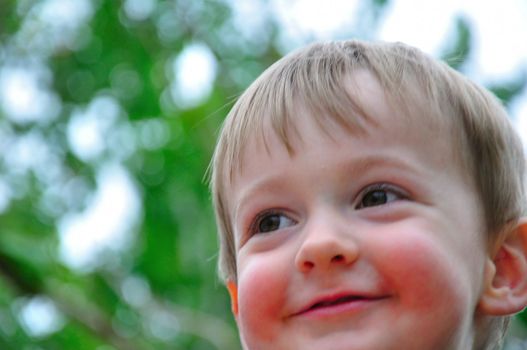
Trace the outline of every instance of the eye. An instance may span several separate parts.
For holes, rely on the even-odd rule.
[[[280,212],[264,212],[263,214],[259,215],[251,226],[251,231],[253,234],[260,233],[266,233],[276,231],[296,224],[295,221],[284,214]]]
[[[357,209],[360,209],[382,205],[398,200],[406,199],[407,197],[403,195],[401,191],[397,189],[392,186],[385,184],[376,184],[366,188],[361,196],[360,201],[357,206]]]

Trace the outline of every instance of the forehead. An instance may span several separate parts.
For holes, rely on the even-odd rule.
[[[301,96],[294,100],[289,108],[284,111],[285,115],[262,118],[259,126],[249,129],[247,138],[241,149],[237,162],[231,169],[237,169],[235,176],[243,172],[244,163],[249,159],[271,153],[269,145],[272,141],[277,141],[290,158],[306,147],[306,143],[320,141],[306,139],[306,127],[319,130],[316,137],[330,140],[342,137],[360,137],[372,132],[380,132],[393,139],[411,139],[419,138],[422,143],[430,143],[431,138],[446,145],[449,150],[454,150],[453,134],[454,124],[452,118],[446,117],[416,89],[407,88],[407,94],[401,98],[387,91],[373,74],[365,70],[360,70],[343,80],[343,88],[349,97],[349,101],[325,101],[330,107],[319,104],[314,101],[307,101]]]

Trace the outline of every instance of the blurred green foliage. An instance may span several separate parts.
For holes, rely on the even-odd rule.
[[[264,69],[281,56],[277,38],[281,28],[270,12],[260,13],[259,26],[245,32],[236,22],[233,5],[225,0],[148,1],[78,0],[84,15],[71,22],[56,21],[49,9],[66,11],[72,2],[55,0],[41,1],[35,0],[13,1],[4,0],[0,4],[0,77],[20,68],[39,74],[38,86],[52,99],[40,106],[34,101],[25,101],[24,109],[33,103],[44,111],[40,119],[17,120],[7,108],[0,109],[0,141],[3,155],[0,161],[0,180],[4,184],[7,201],[0,218],[0,349],[240,349],[227,295],[215,274],[217,244],[209,194],[204,178],[219,126],[236,96]],[[123,249],[101,251],[92,265],[80,269],[69,266],[61,256],[61,224],[67,216],[86,211],[99,185],[99,173],[109,164],[117,164],[125,170],[138,190],[141,204],[138,217],[126,233],[131,237]],[[172,67],[184,49],[195,43],[207,46],[215,58],[216,73],[210,93],[197,103],[186,106],[173,97],[173,84],[180,73]],[[112,100],[117,110],[103,136],[102,149],[96,156],[84,158],[73,149],[68,134],[74,116],[88,109],[101,99]],[[455,67],[461,69],[470,51],[470,28],[461,18],[456,24],[458,40],[446,50],[445,59],[454,57]],[[52,331],[34,333],[22,315],[34,305],[51,308],[55,315]],[[526,85],[525,76],[491,88],[507,103]],[[363,11],[371,11],[369,25],[377,25],[387,1],[364,1]],[[30,139],[30,159],[25,162],[18,141]],[[261,6],[265,8],[265,1],[254,1]]]

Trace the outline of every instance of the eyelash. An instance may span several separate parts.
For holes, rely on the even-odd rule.
[[[277,230],[262,232],[259,227],[262,223],[262,219],[268,218],[274,215],[279,216],[285,217],[286,218],[292,222],[296,222],[292,219],[281,210],[273,209],[269,210],[267,210],[262,212],[258,214],[252,222],[249,228],[250,235],[266,233],[275,231]]]
[[[367,195],[379,191],[386,192],[386,196],[395,195],[396,197],[391,200],[387,200],[386,203],[382,203],[371,206],[375,206],[385,205],[390,203],[396,200],[408,200],[408,195],[404,191],[397,187],[393,185],[385,183],[377,183],[368,186],[361,191],[358,198],[358,202],[355,207],[358,210],[369,208],[370,206],[363,206],[363,202]]]

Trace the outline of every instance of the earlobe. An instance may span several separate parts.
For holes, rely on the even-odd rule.
[[[227,281],[226,286],[229,292],[229,293],[231,300],[231,308],[234,315],[236,318],[238,315],[238,290],[237,285],[235,282],[231,281]]]
[[[510,231],[505,239],[497,249],[497,252],[493,258],[488,258],[485,268],[485,283],[478,307],[479,311],[484,314],[498,316],[510,315],[522,311],[527,305],[527,219],[521,219],[515,227]]]

